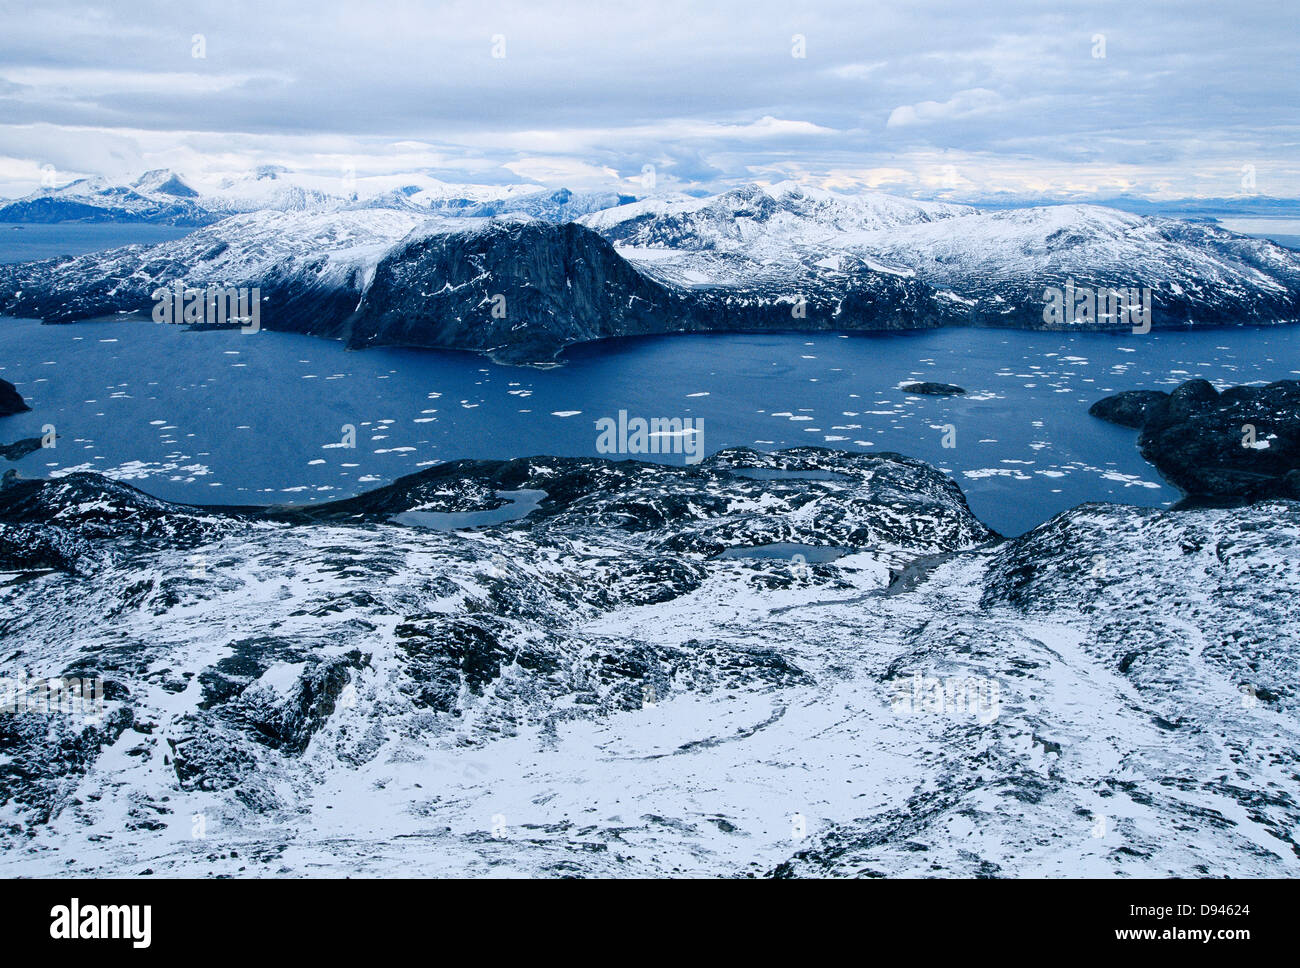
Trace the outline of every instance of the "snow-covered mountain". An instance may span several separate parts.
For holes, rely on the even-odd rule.
[[[345,200],[317,190],[304,187],[287,178],[288,170],[279,166],[268,165],[259,167],[244,177],[223,180],[214,192],[202,196],[201,204],[217,216],[266,210],[284,212],[313,212],[334,210],[343,207]]]
[[[155,169],[145,173],[133,183],[134,190],[154,198],[162,196],[180,199],[196,199],[200,197],[199,193],[175,173],[167,169]]]
[[[946,220],[975,212],[969,207],[917,201],[876,193],[843,195],[784,182],[768,187],[748,185],[708,198],[673,196],[648,199],[590,214],[579,221],[615,244],[617,251],[647,274],[666,283],[689,288],[721,288],[737,290],[737,298],[812,298],[837,291],[846,277],[868,273],[909,278],[915,274],[904,264],[889,264],[873,257],[863,238],[905,226]]]
[[[609,191],[575,192],[563,188],[553,191],[542,191],[518,194],[468,205],[463,205],[464,199],[452,197],[432,206],[438,214],[474,217],[490,217],[508,214],[525,215],[553,222],[567,222],[608,208],[630,204],[636,201],[635,196]]]
[[[320,214],[263,211],[232,217],[174,242],[0,268],[0,313],[66,322],[115,313],[152,310],[154,293],[175,284],[260,287],[262,327],[345,337],[356,346],[391,344],[480,350],[510,362],[547,362],[566,345],[597,338],[666,332],[765,329],[899,329],[940,325],[945,318],[926,286],[895,272],[810,270],[800,290],[790,275],[743,279],[730,288],[681,287],[642,272],[599,235],[577,223],[559,224],[525,217],[424,219],[409,211],[363,208]]]
[[[131,246],[59,260],[49,260],[20,267],[0,267],[0,279],[13,272],[17,287],[7,303],[16,313],[29,313],[55,323],[127,311],[151,311],[154,293],[180,279],[192,287],[222,286],[260,288],[264,302],[261,316],[273,328],[296,329],[298,319],[318,320],[321,334],[329,332],[355,309],[377,266],[392,245],[425,219],[412,214],[393,210],[356,210],[321,213],[264,211],[231,216],[164,246]]]
[[[486,204],[501,203],[539,193],[539,186],[532,184],[513,183],[507,184],[481,184],[448,182],[422,173],[414,175],[369,178],[359,181],[354,204],[369,207],[384,207],[387,200],[399,199],[397,207],[409,206],[416,210],[437,216],[452,217],[464,215],[468,209]]]
[[[1300,320],[1300,256],[1271,242],[1247,238],[1209,224],[1145,217],[1093,205],[1066,205],[987,212],[964,206],[919,202],[871,193],[848,197],[784,183],[766,188],[749,186],[707,199],[650,200],[600,211],[581,220],[615,244],[621,254],[651,276],[684,285],[729,285],[738,280],[797,278],[822,268],[840,272],[856,265],[918,278],[973,323],[1042,327],[1044,289],[1075,282],[1078,287],[1152,289],[1153,325],[1163,327],[1212,322],[1232,323]],[[1124,327],[1099,321],[1094,328]]]
[[[0,203],[0,222],[35,223],[62,222],[144,222],[185,226],[207,225],[220,217],[199,202],[198,193],[176,175],[167,171],[150,171],[129,185],[117,184],[100,177],[77,180],[57,188],[39,190],[23,198]]]
[[[1063,205],[964,215],[948,223],[914,224],[862,240],[865,248],[875,258],[909,267],[930,284],[974,301],[973,311],[992,324],[1041,316],[1043,288],[1064,286],[1071,278],[1079,288],[1131,287],[1152,289],[1153,321],[1158,328],[1209,322],[1234,323],[1300,320],[1300,254],[1274,243],[1245,237],[1208,223],[1146,217],[1092,205]],[[1029,307],[1024,306],[1027,291],[1035,297]]]
[[[1052,289],[1121,289],[1149,299],[1151,327],[1300,321],[1300,252],[1203,224],[1142,217],[1089,205],[990,212],[871,194],[848,197],[783,184],[769,188],[751,186],[708,199],[652,199],[609,208],[566,223],[516,213],[486,219],[463,215],[429,218],[413,203],[374,205],[355,202],[330,210],[256,211],[217,223],[180,240],[52,261],[0,267],[0,312],[58,322],[152,308],[151,293],[176,281],[258,286],[264,291],[263,326],[346,337],[355,345],[395,344],[480,350],[512,362],[548,362],[568,344],[606,337],[669,332],[891,330],[962,324],[1129,331],[1135,322],[1100,313],[1078,320],[1050,318],[1044,296]],[[282,198],[269,176],[267,193],[293,209],[298,193]],[[524,196],[502,206],[557,203]]]
[[[717,195],[701,198],[678,195],[652,198],[608,208],[584,218],[582,222],[622,247],[684,250],[745,251],[760,259],[771,253],[783,256],[803,245],[814,250],[845,243],[861,233],[934,222],[976,212],[967,206],[913,200],[877,193],[848,195],[802,186],[788,181],[769,186],[747,185]]]
[[[21,199],[0,203],[0,222],[67,222],[86,221],[145,222],[202,226],[229,215],[264,211],[322,213],[358,208],[417,212],[428,217],[485,217],[510,213],[525,214],[553,221],[569,221],[602,208],[632,202],[633,196],[611,192],[571,192],[566,189],[551,191],[529,184],[483,185],[450,183],[419,173],[398,177],[345,178],[342,172],[330,177],[301,174],[278,165],[262,165],[240,176],[227,178],[205,188],[196,188],[180,174],[164,169],[151,171],[124,185],[101,177],[81,179],[56,189],[44,189]]]
[[[971,515],[956,485],[921,461],[805,448],[772,454],[730,449],[689,468],[549,457],[445,464],[336,505],[259,512],[173,506],[92,474],[12,483],[0,491],[0,626],[6,638],[0,676],[104,678],[101,716],[30,713],[0,717],[0,874],[43,877],[75,867],[86,875],[981,876],[1294,876],[1298,870],[1296,771],[1300,503],[1280,500],[1239,509],[1166,512],[1113,505],[1083,505],[1012,541],[1000,541]],[[446,531],[396,523],[409,512],[492,509],[523,489],[546,492],[535,511],[516,522]],[[832,553],[791,560],[789,542],[805,545]]]

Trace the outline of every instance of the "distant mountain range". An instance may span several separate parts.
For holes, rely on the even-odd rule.
[[[1225,197],[1154,200],[1133,196],[1120,196],[1087,199],[1087,203],[1118,209],[1136,214],[1194,219],[1229,217],[1285,218],[1292,219],[1300,218],[1300,200],[1259,195],[1244,195]],[[1043,206],[1046,200],[1038,196],[995,195],[983,198],[976,205],[982,209],[1001,209]],[[1063,200],[1053,200],[1053,203],[1070,203]]]
[[[200,227],[230,215],[257,211],[322,212],[376,208],[409,211],[431,216],[482,217],[518,213],[554,221],[568,221],[598,210],[635,201],[632,195],[606,191],[573,192],[567,189],[550,190],[528,185],[483,186],[450,184],[424,177],[411,184],[377,193],[360,194],[355,190],[328,191],[311,186],[280,166],[261,166],[242,178],[226,179],[214,191],[202,192],[191,186],[181,175],[166,169],[149,171],[130,183],[115,183],[101,177],[79,179],[61,187],[42,189],[20,199],[0,202],[0,222],[23,223],[99,222],[144,223]]]
[[[263,327],[344,338],[352,345],[406,345],[477,350],[508,362],[547,363],[567,345],[607,337],[671,332],[889,330],[961,325],[1128,330],[1132,323],[1097,306],[1075,318],[1052,318],[1044,303],[1047,293],[1142,293],[1152,328],[1300,321],[1300,253],[1208,223],[1142,216],[1088,204],[989,211],[873,193],[846,195],[789,184],[743,186],[705,199],[676,194],[632,201],[605,193],[540,192],[461,200],[438,187],[348,203],[313,194],[270,173],[200,198],[213,218],[219,201],[235,213],[174,241],[0,268],[0,313],[61,322],[152,308],[154,291],[175,284],[259,287]],[[159,171],[137,181],[131,204],[198,208],[181,180]]]
[[[176,175],[165,171],[147,172],[131,185],[113,184],[102,178],[81,179],[57,188],[43,189],[25,197],[0,205],[0,221],[20,223],[97,222],[139,222],[176,225],[207,225],[220,217],[198,203],[198,194]]]
[[[489,185],[448,183],[419,172],[409,175],[410,183],[376,190],[364,179],[349,187],[341,177],[308,177],[277,165],[263,165],[237,178],[227,178],[211,190],[196,189],[184,175],[168,169],[150,170],[132,181],[116,182],[103,177],[82,178],[57,188],[45,188],[18,199],[0,199],[0,222],[25,223],[93,222],[148,223],[188,226],[208,225],[228,215],[264,210],[287,211],[334,211],[355,208],[389,208],[447,217],[487,217],[520,213],[560,223],[638,201],[643,196],[608,190],[571,191],[524,184]],[[1180,199],[1156,201],[1132,195],[1090,200],[1086,202],[1136,214],[1197,220],[1224,217],[1300,218],[1300,201],[1253,194],[1233,197]],[[967,207],[986,211],[1044,207],[1085,202],[1007,193],[985,197]],[[676,202],[707,204],[712,196],[658,194],[647,200],[654,206]],[[917,204],[913,199],[897,198],[898,204]],[[855,196],[829,193],[847,201]]]

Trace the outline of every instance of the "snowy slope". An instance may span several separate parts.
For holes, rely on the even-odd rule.
[[[1093,205],[1063,205],[966,215],[943,224],[916,224],[866,238],[861,243],[875,257],[911,266],[921,278],[972,299],[1010,304],[1022,302],[1041,313],[1044,286],[1063,286],[1070,277],[1080,286],[1152,287],[1158,324],[1206,321],[1221,314],[1222,307],[1231,306],[1237,322],[1246,322],[1254,307],[1262,319],[1295,319],[1300,285],[1300,255],[1266,240],[1246,238],[1210,224],[1141,216]]]
[[[533,184],[482,185],[449,183],[419,172],[392,176],[347,176],[344,170],[328,175],[305,174],[277,165],[261,165],[244,174],[200,184],[168,169],[152,170],[129,182],[116,182],[103,177],[84,178],[56,188],[40,190],[20,199],[0,200],[0,221],[31,222],[95,221],[148,222],[182,225],[206,225],[228,215],[264,211],[324,213],[356,208],[378,208],[418,212],[424,216],[481,217],[515,211],[561,222],[631,198],[611,192],[546,191]]]
[[[620,253],[651,275],[682,285],[739,285],[767,277],[780,279],[796,267],[800,272],[837,271],[855,264],[862,267],[867,249],[858,243],[862,234],[954,217],[974,211],[968,207],[916,201],[875,193],[848,196],[783,182],[769,187],[747,185],[707,199],[678,196],[655,198],[607,209],[581,218],[582,223],[616,244]],[[889,266],[872,261],[869,269],[910,275],[906,265]]]
[[[846,195],[785,182],[770,186],[748,185],[714,196],[702,198],[679,196],[658,197],[606,209],[585,217],[582,222],[618,244],[633,246],[729,250],[756,244],[784,251],[793,245],[822,243],[855,233],[937,221],[975,212],[966,206],[912,200],[878,193]]]
[[[243,518],[163,505],[92,475],[0,493],[0,565],[26,579],[0,587],[1,673],[104,675],[111,683],[101,721],[0,716],[0,874],[45,875],[68,869],[115,876],[536,875],[1294,876],[1297,871],[1297,580],[1291,564],[1300,550],[1300,503],[1175,513],[1108,505],[1082,506],[1009,543],[991,543],[951,482],[916,460],[805,449],[769,455],[729,450],[692,469],[549,458],[442,465],[350,501],[286,515]],[[449,533],[388,523],[402,508],[488,508],[522,487],[550,495],[527,520]],[[775,542],[803,542],[852,552],[828,564],[718,555]],[[917,683],[983,683],[982,704],[901,703]],[[63,538],[65,554],[39,566],[13,563],[16,549]],[[818,474],[753,479],[751,467]]]
[[[56,188],[39,190],[25,197],[7,202],[0,200],[0,222],[40,223],[49,222],[147,222],[183,226],[208,224],[219,217],[200,204],[196,192],[178,176],[166,171],[150,171],[131,184],[117,184],[101,177],[80,179]]]
[[[329,211],[343,207],[345,200],[322,191],[304,187],[286,176],[290,173],[281,166],[268,165],[259,167],[244,177],[223,180],[215,191],[202,195],[200,205],[219,216],[268,210],[288,212]]]
[[[156,199],[161,197],[193,199],[199,198],[200,194],[179,175],[168,169],[154,169],[143,174],[133,184],[134,189],[142,194]]]
[[[654,199],[597,212],[581,221],[616,244],[621,254],[651,276],[685,286],[730,286],[761,278],[800,278],[828,271],[891,272],[916,279],[934,288],[953,310],[975,323],[1043,327],[1044,289],[1073,279],[1079,286],[1151,288],[1154,327],[1207,323],[1275,322],[1300,320],[1300,255],[1268,241],[1247,238],[1209,224],[1144,217],[1098,206],[1068,205],[991,212],[867,193],[850,197],[783,183],[766,188],[752,185],[706,199]]]
[[[151,311],[154,292],[179,280],[194,288],[210,285],[262,288],[264,297],[275,297],[280,301],[269,307],[281,328],[294,328],[299,306],[322,294],[337,302],[334,317],[352,311],[381,258],[395,242],[424,220],[420,216],[393,210],[377,209],[325,213],[261,211],[233,216],[173,241],[149,247],[137,245],[64,259],[0,269],[0,279],[10,290],[0,301],[8,313],[37,315],[53,323],[128,311]]]
[[[591,213],[633,202],[634,196],[608,191],[593,191],[575,192],[562,188],[554,191],[547,190],[512,194],[500,198],[484,200],[471,205],[462,204],[466,200],[458,197],[449,198],[440,203],[434,203],[433,210],[439,214],[455,214],[470,217],[490,217],[509,214],[529,216],[555,222],[569,222]]]

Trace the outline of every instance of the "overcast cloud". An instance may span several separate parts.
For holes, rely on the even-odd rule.
[[[977,200],[1006,195],[1065,198],[1234,196],[1249,191],[1242,172],[1254,172],[1254,192],[1300,198],[1296,64],[1300,59],[1300,31],[1294,6],[1275,0],[1162,4],[1063,2],[907,3],[698,3],[381,2],[21,3],[0,0],[0,195],[20,195],[39,187],[42,166],[54,166],[61,181],[94,172],[122,178],[151,168],[174,167],[202,185],[272,162],[328,179],[353,166],[359,178],[419,171],[449,181],[639,190],[644,166],[653,164],[659,189],[711,190],[742,181],[793,178],[828,187],[869,187],[919,196]]]

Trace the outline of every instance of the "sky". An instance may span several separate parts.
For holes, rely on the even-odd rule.
[[[1237,197],[1245,194],[1300,199],[1299,13],[1291,0],[947,3],[689,2],[310,2],[77,3],[0,0],[0,195],[12,197],[91,173],[126,180],[155,167],[177,169],[202,190],[270,163],[319,179],[396,187],[410,173],[445,181],[627,191],[716,191],[742,182],[794,180],[814,186],[957,200]]]

